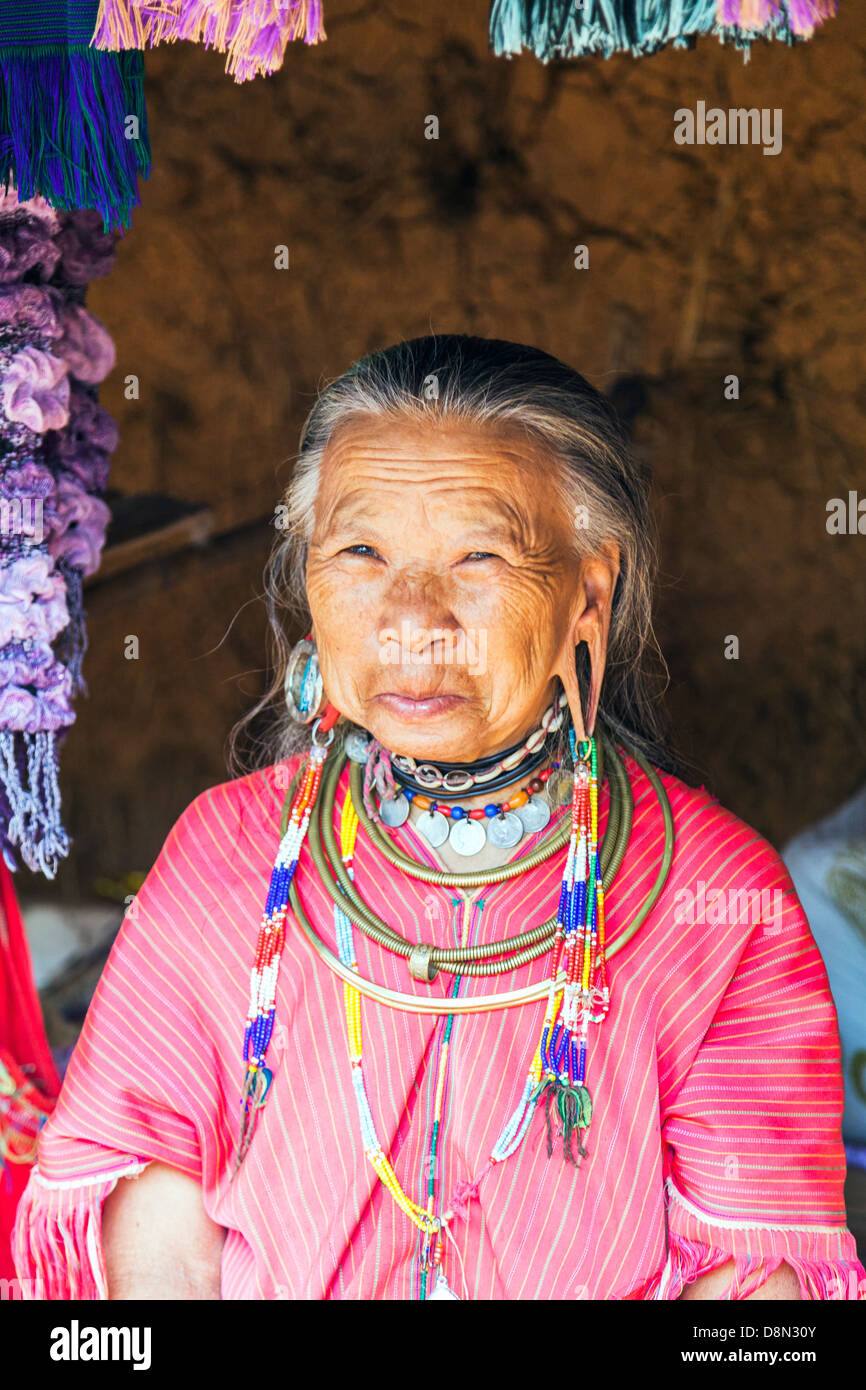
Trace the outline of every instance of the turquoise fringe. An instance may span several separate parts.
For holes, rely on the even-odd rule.
[[[759,34],[716,23],[716,0],[585,0],[580,9],[573,0],[493,0],[490,18],[490,43],[495,55],[511,57],[528,50],[543,62],[594,55],[609,57],[616,53],[631,53],[634,57],[650,55],[668,46],[693,48],[699,35],[711,34],[743,51],[747,60],[751,44],[759,39],[779,39],[789,44],[802,41],[792,33],[784,11]]]
[[[138,176],[149,177],[151,161],[143,86],[144,62],[141,52],[103,53],[83,44],[0,46],[0,183],[7,188],[14,181],[20,201],[41,195],[57,210],[95,208],[101,213],[105,230],[130,226],[132,207],[139,205]],[[127,117],[138,118],[138,139],[126,139]]]

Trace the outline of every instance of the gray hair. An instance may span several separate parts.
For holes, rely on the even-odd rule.
[[[230,758],[237,771],[281,761],[309,745],[309,730],[291,720],[285,707],[282,687],[291,643],[310,629],[305,576],[322,456],[336,430],[348,421],[402,418],[453,422],[522,432],[549,453],[555,465],[553,484],[574,522],[575,554],[579,557],[597,555],[605,542],[614,541],[620,550],[620,570],[612,604],[606,668],[598,715],[614,734],[639,749],[655,765],[675,772],[677,767],[659,697],[668,674],[653,631],[652,608],[657,567],[656,535],[649,506],[650,472],[631,452],[625,430],[609,401],[577,372],[544,351],[510,342],[459,335],[432,335],[399,343],[366,356],[322,390],[303,427],[294,472],[279,509],[278,533],[264,577],[270,624],[273,678],[261,699],[235,726],[230,739]],[[576,657],[578,679],[585,699],[589,677],[588,651],[582,643]],[[239,753],[242,738],[252,756]]]

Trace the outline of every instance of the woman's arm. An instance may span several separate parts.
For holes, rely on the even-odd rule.
[[[685,1287],[679,1297],[679,1301],[716,1300],[730,1284],[733,1271],[733,1260],[699,1277]],[[784,1262],[757,1291],[742,1301],[765,1300],[793,1301],[801,1299],[799,1283],[794,1271]]]
[[[167,1166],[153,1162],[137,1178],[122,1178],[103,1206],[102,1239],[108,1283],[108,1296],[110,1300],[147,1299],[218,1300],[220,1296],[220,1265],[225,1229],[213,1222],[204,1209],[200,1184],[194,1179]]]

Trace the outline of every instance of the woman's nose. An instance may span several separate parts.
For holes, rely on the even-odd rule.
[[[416,623],[405,617],[397,623],[381,628],[378,634],[379,658],[383,663],[400,665],[427,664],[452,664],[461,641],[461,631],[455,624],[425,625]]]
[[[440,577],[428,571],[418,571],[410,576],[404,574],[395,577],[386,594],[380,612],[380,627],[385,628],[408,628],[419,633],[418,641],[424,641],[423,633],[446,629],[457,633],[460,627],[449,602],[446,587]]]

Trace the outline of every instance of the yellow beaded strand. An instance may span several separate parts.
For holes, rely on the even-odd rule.
[[[378,1177],[397,1205],[422,1232],[429,1234],[438,1232],[439,1221],[411,1200],[403,1191],[388,1159],[380,1147],[375,1150],[366,1150],[366,1156]],[[345,981],[344,986],[344,1006],[346,1019],[349,1056],[353,1067],[362,1067],[361,996],[357,989]],[[358,825],[358,816],[351,799],[351,795],[347,793],[342,810],[340,830],[340,846],[341,856],[348,873],[351,869]],[[358,971],[357,961],[353,959],[351,969]]]

